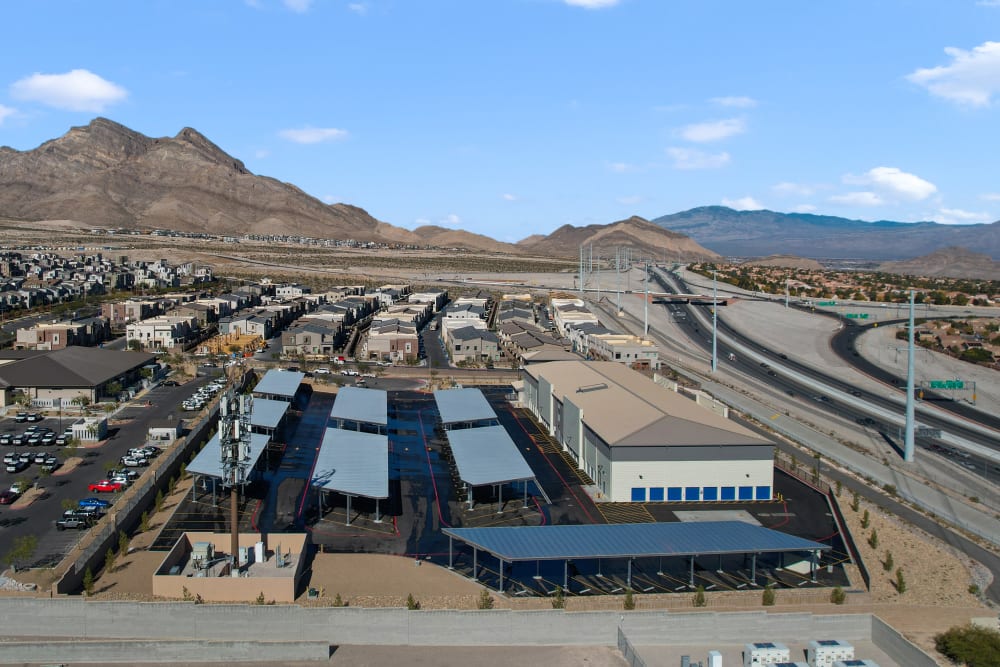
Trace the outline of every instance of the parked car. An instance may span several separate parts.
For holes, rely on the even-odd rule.
[[[50,456],[45,452],[40,452],[35,455],[33,459],[33,463],[38,464],[43,464]]]
[[[5,465],[5,471],[8,473],[19,473],[28,468],[28,463],[19,460]]]
[[[40,413],[36,413],[28,413],[27,417],[27,421],[32,422],[41,422],[44,418]]]
[[[9,490],[0,493],[0,504],[11,504],[16,501],[19,496],[20,495]]]
[[[91,517],[79,516],[81,517],[74,516],[72,517],[63,517],[55,522],[57,530],[76,529],[86,529],[90,527],[92,523]]]
[[[8,464],[19,460],[19,455],[14,452],[9,452],[4,455],[3,462],[4,464]]]
[[[125,486],[122,482],[109,480],[105,479],[98,482],[89,484],[88,487],[88,491],[93,492],[118,492],[123,491]]]
[[[25,492],[30,488],[30,484],[24,481],[15,481],[11,486],[9,490],[19,495],[23,494]]]
[[[24,444],[26,439],[23,435],[15,435],[11,437],[11,445],[20,446]]]
[[[111,504],[109,501],[95,497],[88,497],[90,498],[85,498],[78,501],[78,507],[88,507],[92,506],[104,509],[110,508]]]
[[[4,434],[0,436],[0,446],[7,446],[11,445],[12,438],[11,434]]]
[[[53,432],[48,432],[41,437],[41,445],[50,445],[55,444],[57,437]]]
[[[45,460],[40,466],[40,470],[47,472],[51,472],[58,468],[62,464],[56,457],[49,455]]]
[[[118,469],[113,469],[108,472],[109,479],[112,479],[121,477],[125,478],[126,483],[136,480],[141,474],[129,468],[120,468]]]
[[[19,423],[23,423],[27,421],[28,416],[28,412],[17,412],[14,418],[15,422]]]
[[[143,467],[148,465],[147,459],[133,456],[123,456],[120,460],[120,464],[127,467]]]
[[[176,387],[180,386],[180,383],[176,381],[172,380],[168,380],[161,383],[161,386],[168,387]]]

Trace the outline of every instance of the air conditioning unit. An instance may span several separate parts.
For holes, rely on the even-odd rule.
[[[214,557],[214,546],[212,542],[197,542],[193,545],[191,558],[192,562],[196,568],[203,569],[208,567]]]

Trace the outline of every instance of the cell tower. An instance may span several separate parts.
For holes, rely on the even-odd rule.
[[[232,576],[239,576],[239,536],[238,513],[239,489],[247,483],[247,476],[252,463],[250,457],[252,396],[248,394],[238,394],[231,388],[226,390],[219,407],[220,420],[219,433],[222,469],[222,486],[229,485],[231,489],[231,538]]]

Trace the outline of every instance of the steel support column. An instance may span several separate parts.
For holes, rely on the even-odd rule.
[[[453,537],[449,534],[449,554],[448,569],[453,569]]]

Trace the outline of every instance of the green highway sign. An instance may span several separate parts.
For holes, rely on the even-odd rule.
[[[816,305],[820,307],[825,307],[834,306],[838,305],[836,301],[819,301]]]
[[[960,380],[931,380],[929,383],[929,389],[947,389],[951,390],[962,389],[964,388],[964,381]]]
[[[849,319],[868,319],[869,315],[868,313],[848,313],[844,316]]]

